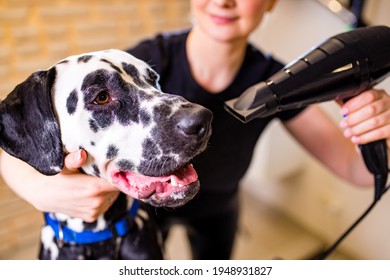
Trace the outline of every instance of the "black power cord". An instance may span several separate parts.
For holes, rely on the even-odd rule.
[[[313,260],[323,260],[327,258],[339,245],[362,220],[366,217],[368,213],[372,210],[379,200],[379,199],[375,200],[374,200],[365,212],[339,237],[332,245],[322,252],[313,258]],[[390,188],[389,184],[383,191],[382,195]]]
[[[330,247],[318,255],[314,259],[319,260],[324,259],[330,255],[337,247],[350,233],[367,215],[374,207],[383,195],[390,187],[390,185],[386,187],[389,169],[388,168],[388,164],[387,147],[386,140],[382,139],[382,140],[375,141],[364,145],[359,145],[364,161],[368,170],[373,174],[374,178],[374,199],[372,203],[364,213],[359,217],[357,221],[350,226]]]

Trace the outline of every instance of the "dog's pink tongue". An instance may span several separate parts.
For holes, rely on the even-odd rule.
[[[160,194],[169,193],[181,187],[197,181],[198,176],[192,165],[186,165],[173,174],[167,176],[155,177],[146,176],[136,173],[119,171],[116,167],[112,167],[109,171],[110,176],[113,184],[119,188],[123,192],[135,198],[140,199],[146,198],[150,196],[155,192]]]

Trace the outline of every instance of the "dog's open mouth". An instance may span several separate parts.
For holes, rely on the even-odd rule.
[[[116,186],[123,192],[128,195],[146,202],[154,206],[175,207],[181,206],[194,197],[198,191],[200,184],[198,180],[198,176],[195,170],[191,164],[186,164],[171,174],[166,176],[152,177],[126,171],[121,171],[113,167],[109,172],[112,182]]]

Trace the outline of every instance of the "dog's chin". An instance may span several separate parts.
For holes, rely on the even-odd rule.
[[[125,194],[145,202],[156,207],[178,207],[183,205],[193,198],[199,190],[200,186],[197,173],[191,164],[187,164],[177,169],[171,174],[164,176],[148,176],[128,171],[124,171],[117,168],[115,164],[111,162],[108,167],[108,172],[111,183],[117,187]]]

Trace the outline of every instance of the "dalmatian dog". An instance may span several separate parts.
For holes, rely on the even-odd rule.
[[[158,82],[159,75],[144,62],[125,52],[117,50],[106,50],[67,57],[46,70],[35,72],[11,92],[0,104],[0,147],[6,152],[26,162],[45,175],[59,174],[64,165],[64,155],[81,148],[88,152],[88,159],[81,172],[105,179],[117,187],[121,193],[110,209],[93,223],[87,223],[60,213],[44,213],[45,219],[41,234],[41,246],[39,258],[44,259],[160,259],[164,257],[159,235],[147,206],[164,207],[179,207],[194,197],[200,186],[197,173],[189,162],[206,148],[211,132],[212,113],[208,109],[190,102],[179,96],[161,92]]]

